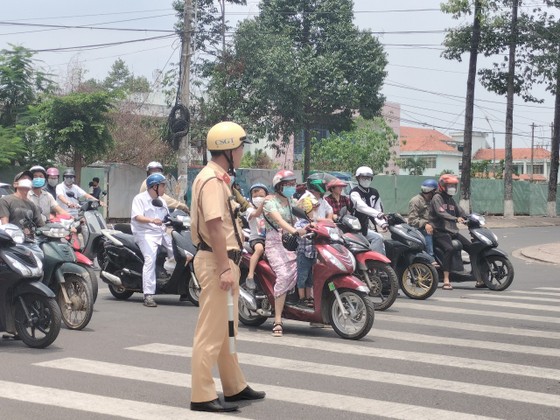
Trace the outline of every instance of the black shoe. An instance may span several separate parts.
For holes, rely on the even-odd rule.
[[[181,302],[185,302],[189,301],[189,297],[188,294],[181,294],[179,300]]]
[[[205,402],[190,402],[190,410],[194,411],[215,412],[232,412],[238,410],[238,406],[232,404],[222,403],[218,400],[220,399],[216,399],[211,401]]]
[[[249,385],[239,393],[232,396],[224,396],[225,401],[230,402],[240,401],[245,400],[253,400],[264,399],[266,395],[264,391],[257,391],[253,390]]]

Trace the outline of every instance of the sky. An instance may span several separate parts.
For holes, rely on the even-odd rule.
[[[173,0],[98,0],[94,2],[70,0],[20,0],[16,2],[3,0],[0,18],[0,49],[9,48],[10,43],[38,51],[35,57],[43,68],[64,80],[70,69],[78,65],[87,70],[86,78],[103,79],[116,59],[121,57],[137,77],[143,75],[153,82],[157,70],[167,70],[171,64],[179,61],[180,45],[178,39],[171,32],[176,19],[171,6]],[[455,20],[440,11],[441,0],[354,0],[355,24],[361,29],[373,32],[384,46],[388,58],[387,75],[382,92],[387,100],[401,104],[401,125],[434,128],[446,134],[463,130],[468,57],[461,62],[445,60],[441,55],[445,29],[454,27],[465,22]],[[515,99],[513,147],[531,147],[531,124],[535,124],[534,145],[549,148],[554,99],[544,88],[536,88],[534,94],[546,101],[542,104],[523,103],[520,97]],[[476,92],[474,130],[488,133],[488,141],[491,148],[493,134],[497,148],[504,148],[506,98],[487,92],[477,81]],[[231,24],[258,14],[258,0],[248,0],[247,6],[228,6],[226,15]],[[479,68],[491,66],[492,60],[480,57]],[[35,26],[31,25],[84,26],[88,28],[60,28]],[[530,5],[541,4],[542,0],[529,0]],[[116,45],[99,46],[108,42]]]

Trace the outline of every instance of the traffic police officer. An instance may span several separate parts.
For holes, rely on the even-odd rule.
[[[194,268],[201,286],[199,318],[195,332],[192,355],[192,379],[191,410],[213,412],[237,411],[238,406],[228,402],[261,399],[265,397],[265,393],[253,390],[247,384],[238,362],[237,354],[230,354],[228,340],[227,293],[233,293],[234,313],[238,311],[239,282],[240,270],[238,264],[240,260],[242,244],[241,230],[236,213],[238,205],[232,197],[231,182],[235,168],[239,167],[243,154],[243,144],[247,143],[245,130],[234,122],[220,122],[209,130],[207,137],[207,147],[212,157],[193,182],[193,193],[191,205],[191,232],[193,243],[199,247],[194,262]],[[218,399],[212,375],[212,369],[217,363],[226,403]],[[237,333],[237,315],[234,329]]]

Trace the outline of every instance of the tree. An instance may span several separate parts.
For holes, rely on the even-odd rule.
[[[423,175],[424,170],[427,168],[427,163],[425,159],[415,157],[414,159],[413,157],[405,159],[400,166],[404,169],[408,170],[409,175],[413,175],[418,176]]]
[[[334,133],[351,129],[353,116],[357,111],[365,118],[370,119],[379,113],[384,101],[380,91],[385,76],[386,56],[379,41],[366,31],[360,31],[353,23],[352,0],[323,0],[310,2],[306,0],[271,0],[260,4],[260,14],[254,19],[242,22],[235,35],[232,62],[227,71],[227,83],[220,82],[209,85],[210,96],[216,98],[227,89],[231,106],[225,116],[250,124],[250,130],[276,144],[280,138],[284,148],[295,134],[304,131],[304,176],[309,173],[311,152],[311,138],[314,130],[324,129]]]
[[[150,83],[148,81],[144,76],[135,77],[131,72],[125,62],[119,58],[113,64],[107,76],[102,83],[102,87],[110,91],[117,91],[119,90],[128,93],[143,92],[147,92],[151,91]]]
[[[0,166],[6,166],[12,164],[14,160],[19,160],[25,155],[25,147],[21,138],[17,134],[15,128],[7,128],[0,126]]]
[[[470,173],[471,177],[474,178],[489,178],[489,174],[492,166],[492,164],[490,160],[482,160],[484,161],[473,162],[471,166]],[[463,174],[464,176],[464,171]]]
[[[36,119],[35,123],[30,129],[38,133],[41,140],[41,151],[46,159],[52,159],[56,156],[65,158],[72,163],[78,177],[82,166],[95,161],[105,154],[114,143],[108,128],[110,123],[109,112],[112,108],[113,95],[106,92],[94,92],[92,93],[71,93],[65,96],[51,98],[32,108],[32,112]]]
[[[272,169],[276,167],[272,159],[261,149],[256,149],[254,153],[249,152],[245,153],[241,162],[241,167],[244,168]]]
[[[19,116],[27,111],[27,107],[37,101],[41,93],[53,90],[54,86],[52,82],[48,78],[47,74],[37,69],[33,59],[33,52],[20,46],[15,46],[10,44],[11,50],[4,49],[0,51],[0,125],[7,127],[14,127]]]
[[[356,122],[353,130],[341,132],[337,135],[332,135],[325,139],[313,140],[311,150],[311,169],[323,171],[343,171],[353,173],[359,166],[370,166],[376,174],[381,172],[391,157],[390,149],[395,143],[397,138],[395,134],[380,116],[370,120],[366,120],[360,117]]]

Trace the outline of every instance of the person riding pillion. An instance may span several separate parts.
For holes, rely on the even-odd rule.
[[[164,244],[169,258],[173,258],[173,252],[170,239],[166,233],[166,227],[163,223],[164,218],[168,213],[168,209],[165,201],[160,199],[161,206],[154,205],[154,200],[159,198],[165,193],[166,179],[161,173],[154,173],[146,178],[147,190],[135,196],[132,203],[131,216],[131,226],[135,241],[138,245],[144,257],[144,262],[142,274],[144,301],[144,305],[148,307],[156,307],[157,305],[153,298],[156,291],[156,263],[158,247]]]
[[[229,345],[228,294],[232,293],[233,311],[234,315],[238,310],[237,305],[239,294],[240,260],[243,247],[243,237],[240,222],[237,216],[239,205],[232,196],[231,183],[243,155],[243,145],[247,143],[245,130],[237,124],[228,121],[216,124],[209,131],[207,137],[207,149],[211,154],[211,159],[195,178],[192,188],[191,217],[191,237],[198,250],[194,260],[194,268],[201,286],[199,315],[193,342],[192,359],[192,380],[190,409],[196,411],[219,412],[235,411],[239,408],[229,402],[262,399],[266,393],[255,391],[249,387],[239,365],[237,355],[230,352]],[[221,402],[218,398],[211,370],[218,365],[225,402]],[[236,315],[233,321],[233,332],[237,333],[238,319]]]
[[[187,213],[190,211],[187,205],[175,199],[167,194],[163,194],[162,198],[166,203],[168,208],[177,209],[181,210]],[[146,168],[147,176],[148,177],[152,174],[156,173],[163,174],[164,169],[162,163],[155,161],[149,162]],[[146,191],[147,187],[146,184],[146,180],[144,180],[140,188],[140,193]]]
[[[78,209],[80,208],[79,199],[83,198],[91,200],[99,201],[100,205],[104,204],[102,201],[98,200],[90,194],[86,193],[82,188],[75,184],[75,173],[74,169],[66,169],[63,173],[63,182],[56,186],[57,201],[63,209],[74,217],[78,217]],[[72,196],[67,195],[70,191]]]
[[[409,201],[409,205],[408,224],[418,229],[423,235],[426,241],[426,250],[429,255],[434,256],[433,245],[433,227],[429,221],[429,209],[430,203],[438,187],[438,182],[434,179],[427,179],[422,182],[421,187],[421,192]]]
[[[379,192],[374,188],[370,186],[373,179],[373,171],[370,167],[362,166],[356,170],[355,176],[358,184],[350,193],[350,198],[352,202],[354,215],[357,217],[361,224],[361,231],[367,238],[373,251],[385,254],[385,249],[383,241],[383,236],[374,230],[369,229],[369,221],[372,221],[377,231],[378,226],[384,231],[386,231],[386,224],[385,216],[383,212],[383,206]]]

